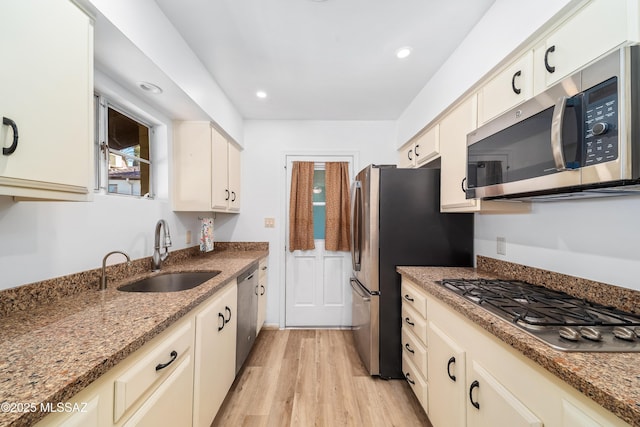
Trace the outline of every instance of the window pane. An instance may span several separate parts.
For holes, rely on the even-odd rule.
[[[313,202],[326,202],[325,187],[325,170],[318,170],[314,170],[313,189]]]
[[[133,119],[111,108],[108,108],[108,141],[109,151],[108,178],[108,192],[113,193],[140,196],[150,193],[150,164],[142,160],[148,161],[150,157],[149,146],[149,128]]]
[[[314,205],[313,208],[314,233],[314,239],[318,239],[323,240],[325,239],[325,210],[326,208],[324,204],[322,205]]]

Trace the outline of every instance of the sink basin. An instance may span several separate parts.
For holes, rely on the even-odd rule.
[[[190,272],[166,273],[140,280],[117,288],[118,290],[128,292],[176,292],[191,289],[196,287],[219,274],[221,271],[212,271],[208,272]]]

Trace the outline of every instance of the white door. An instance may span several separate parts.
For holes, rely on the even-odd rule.
[[[315,249],[306,251],[297,250],[292,253],[286,248],[285,307],[285,327],[347,327],[351,325],[351,291],[349,280],[351,269],[350,253],[329,251],[324,250],[324,203],[317,200],[314,204],[315,242]],[[289,235],[288,218],[291,183],[292,161],[316,161],[316,172],[317,184],[314,189],[324,192],[324,162],[335,161],[349,162],[349,176],[353,179],[353,156],[349,155],[332,156],[328,155],[306,156],[296,156],[286,155],[287,170],[286,207],[286,243]]]

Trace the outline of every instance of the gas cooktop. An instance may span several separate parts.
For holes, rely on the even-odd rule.
[[[559,350],[565,351],[614,352],[640,352],[640,316],[573,297],[565,293],[520,281],[493,279],[443,279],[439,284],[508,321],[534,337]]]

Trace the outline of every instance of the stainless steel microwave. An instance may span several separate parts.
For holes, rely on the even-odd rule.
[[[501,198],[526,199],[533,197],[546,199],[608,195],[640,191],[640,105],[640,45],[621,48],[557,83],[542,93],[482,126],[467,136],[467,198],[497,199]]]

